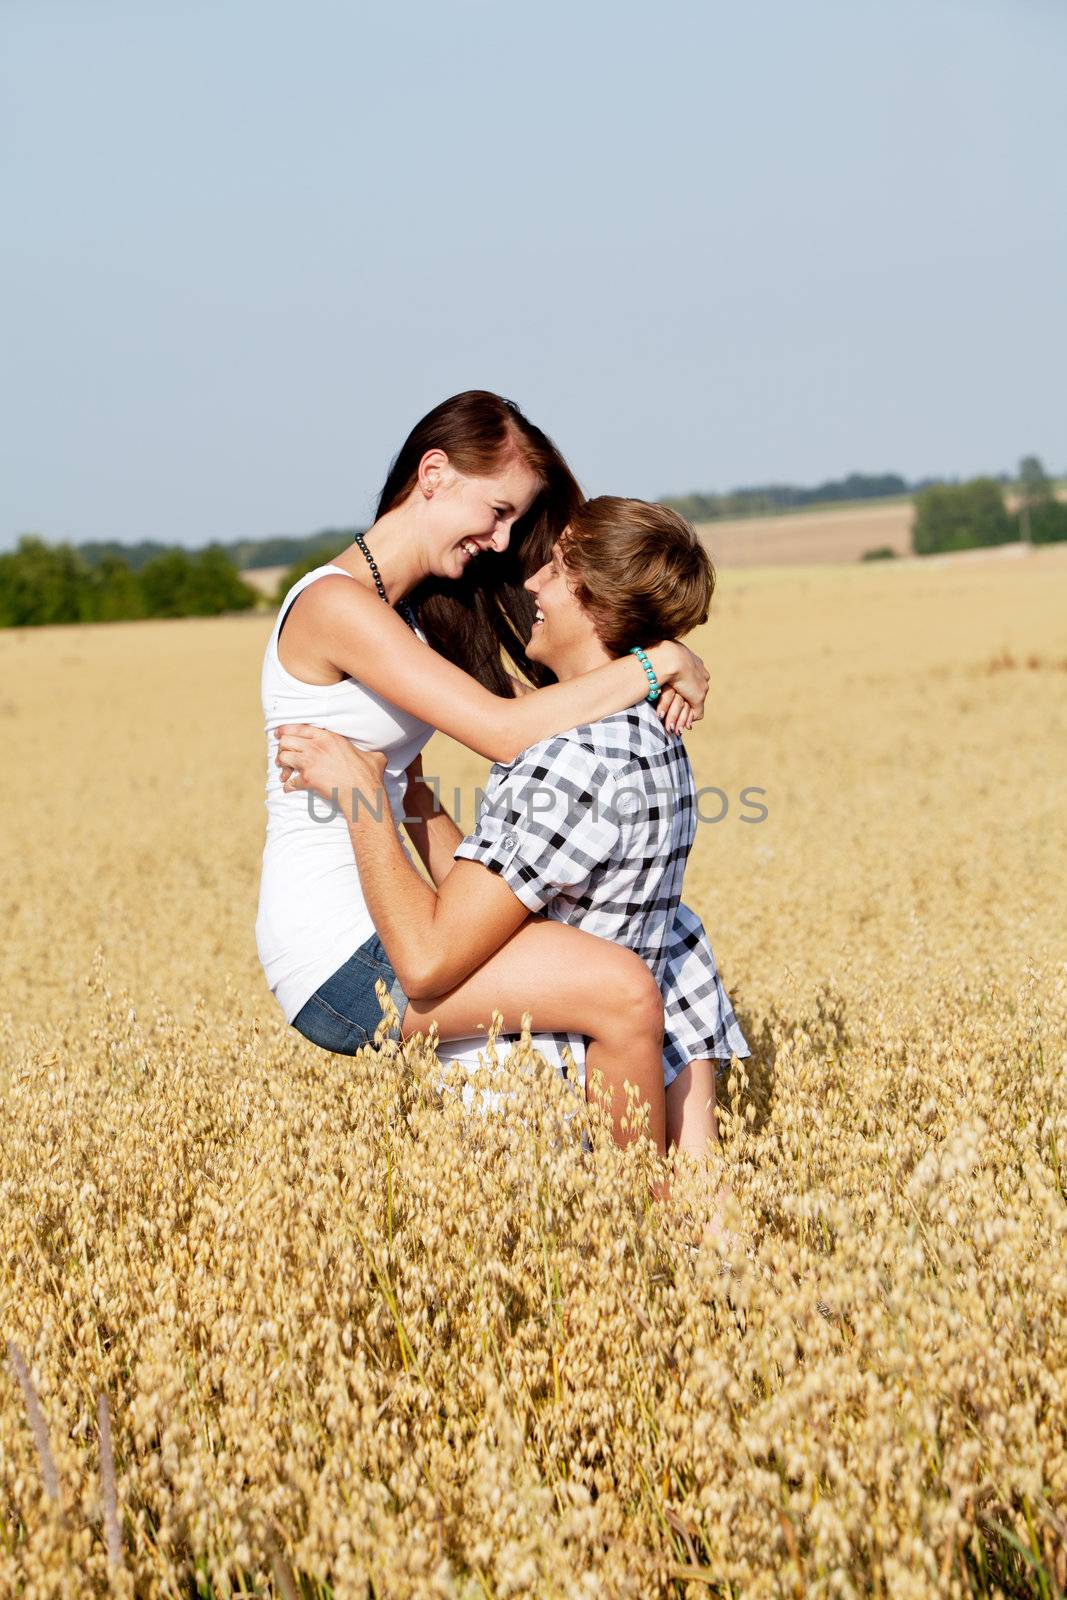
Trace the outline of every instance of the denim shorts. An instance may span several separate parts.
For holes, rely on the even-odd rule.
[[[360,1049],[374,1044],[374,1034],[382,1020],[382,1010],[375,991],[376,979],[381,978],[399,1014],[403,1018],[408,1000],[378,936],[373,934],[351,957],[320,986],[293,1019],[292,1024],[304,1037],[331,1052],[352,1056]]]

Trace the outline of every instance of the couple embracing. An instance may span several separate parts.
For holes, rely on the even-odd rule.
[[[510,402],[487,391],[467,391],[434,408],[410,433],[389,471],[373,526],[335,559],[306,574],[288,591],[266,649],[261,685],[268,741],[266,838],[256,935],[266,978],[288,1022],[323,1049],[350,1054],[371,1042],[381,1017],[375,982],[384,980],[406,1039],[436,1023],[441,1041],[468,1041],[496,1010],[514,1033],[531,1013],[537,1047],[552,1061],[562,1043],[604,1077],[617,1141],[625,1145],[626,1080],[648,1107],[648,1132],[662,1156],[670,1143],[701,1157],[715,1138],[715,1071],[733,1055],[748,1056],[700,919],[681,902],[682,879],[696,824],[694,779],[681,737],[703,713],[709,675],[679,638],[707,618],[714,582],[712,563],[688,523],[664,507],[606,496],[586,501],[558,449]],[[423,775],[420,749],[440,729],[494,763],[476,826],[465,838]],[[399,830],[401,822],[433,885],[420,875]],[[312,804],[311,791],[333,803],[328,813]]]

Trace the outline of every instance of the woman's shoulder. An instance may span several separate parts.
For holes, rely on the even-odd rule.
[[[327,563],[302,575],[290,588],[286,596],[286,602],[293,597],[306,599],[306,609],[322,603],[324,599],[330,604],[339,598],[343,603],[353,590],[368,594],[368,590],[345,570],[331,563]]]
[[[332,621],[342,621],[374,616],[373,607],[382,605],[379,596],[344,570],[331,565],[326,565],[305,575],[290,588],[279,609],[280,615],[299,607],[298,614],[304,623],[312,620],[317,628],[329,626]]]

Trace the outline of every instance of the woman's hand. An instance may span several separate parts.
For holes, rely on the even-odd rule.
[[[684,716],[686,728],[703,717],[710,678],[702,659],[686,646],[677,641],[669,641],[661,648],[669,653],[667,674],[661,676],[662,693],[656,704],[658,713],[670,731],[686,731],[681,725]]]
[[[673,688],[669,687],[662,691],[655,707],[667,731],[681,735],[690,730],[697,715],[688,701]]]
[[[374,811],[388,758],[380,751],[359,751],[348,739],[336,732],[301,723],[280,725],[276,731],[278,750],[275,760],[286,792],[311,791],[336,804],[350,820],[354,820],[355,793],[361,793]]]

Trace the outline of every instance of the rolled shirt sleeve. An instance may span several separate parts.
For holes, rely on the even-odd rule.
[[[503,878],[521,903],[535,914],[560,894],[575,895],[619,848],[620,822],[615,809],[616,776],[602,759],[575,740],[561,734],[524,750],[511,763],[494,766],[474,831],[454,850],[455,859],[476,860]]]

